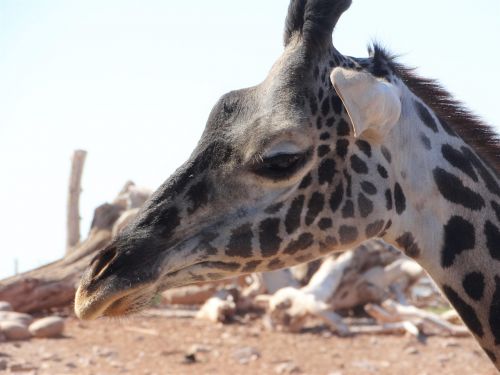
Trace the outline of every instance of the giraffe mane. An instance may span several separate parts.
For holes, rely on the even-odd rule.
[[[491,165],[496,175],[500,177],[500,137],[492,127],[471,111],[460,101],[454,98],[437,80],[422,77],[417,74],[415,68],[405,66],[397,61],[397,57],[375,42],[368,50],[373,60],[374,75],[383,75],[385,66],[392,70],[407,86],[411,91],[428,105],[445,125],[447,125],[467,143],[474,148],[479,155]]]

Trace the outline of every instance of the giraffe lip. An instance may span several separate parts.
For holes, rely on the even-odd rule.
[[[77,317],[83,320],[91,320],[96,319],[102,316],[111,316],[126,315],[137,311],[146,306],[156,292],[196,282],[195,280],[186,281],[180,274],[192,270],[214,266],[222,271],[234,271],[236,267],[236,263],[230,263],[204,260],[200,260],[191,264],[183,264],[179,267],[171,268],[168,272],[149,281],[132,286],[130,281],[113,277],[106,280],[93,280],[89,274],[84,276],[75,296],[75,302],[74,309]],[[187,241],[182,242],[184,245]]]
[[[110,288],[98,289],[96,292],[90,293],[81,286],[78,289],[75,296],[75,313],[79,319],[86,320],[93,320],[103,316],[114,316],[130,314],[139,310],[147,304],[156,290],[151,284],[137,286],[133,288],[120,289],[116,288]]]
[[[133,285],[131,280],[117,278],[115,275],[107,279],[94,279],[88,271],[82,278],[75,295],[74,311],[78,318],[84,320],[93,320],[103,316],[117,316],[130,314],[137,311],[146,306],[153,296],[155,292],[159,290],[157,285],[160,280],[156,277],[146,281]],[[170,272],[164,276],[168,278],[173,277],[182,269]]]
[[[79,286],[76,292],[75,297],[74,311],[78,318],[84,320],[93,320],[103,316],[113,316],[128,315],[138,311],[147,306],[149,302],[156,292],[177,286],[170,282],[162,286],[160,279],[167,279],[173,278],[186,267],[168,273],[158,280],[144,283],[131,287],[129,282],[124,284],[115,279],[109,283],[99,283],[100,285],[95,286],[84,281]]]

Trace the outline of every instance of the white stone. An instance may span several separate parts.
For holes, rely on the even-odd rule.
[[[292,362],[283,362],[285,363],[278,364],[274,369],[274,371],[278,374],[298,374],[302,373],[302,370],[296,365]]]
[[[234,359],[238,361],[241,364],[247,364],[252,361],[255,361],[260,358],[261,354],[260,353],[256,348],[250,347],[243,347],[235,350],[232,355]]]
[[[4,321],[0,323],[0,332],[9,340],[25,340],[31,338],[31,335],[27,327],[21,323],[13,321]]]
[[[60,336],[64,330],[64,319],[56,316],[47,317],[34,321],[29,327],[29,332],[34,336],[38,338],[48,338]]]
[[[4,301],[0,301],[0,311],[13,311],[12,305],[8,302]]]
[[[28,325],[33,321],[33,317],[31,315],[27,314],[10,311],[0,311],[0,322],[3,321],[11,321],[18,322],[22,324],[27,326]]]

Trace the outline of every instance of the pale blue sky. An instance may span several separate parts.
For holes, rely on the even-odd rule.
[[[83,148],[90,152],[84,173],[81,205],[83,234],[87,232],[94,207],[115,196],[126,180],[131,179],[140,185],[155,188],[188,157],[202,131],[210,109],[220,95],[229,90],[253,85],[261,81],[282,49],[282,28],[289,0],[139,1],[113,0],[72,1],[54,0],[0,0],[0,279],[13,271],[13,260],[17,257],[23,270],[57,259],[64,253],[66,192],[72,149]],[[342,18],[333,38],[337,48],[346,55],[365,56],[367,43],[375,38],[394,51],[403,55],[403,62],[419,67],[422,74],[437,78],[471,108],[489,122],[500,126],[499,86],[500,2],[496,0],[456,1],[354,0],[351,8]]]

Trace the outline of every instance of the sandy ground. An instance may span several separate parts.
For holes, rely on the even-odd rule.
[[[30,341],[11,343],[0,343],[0,373],[45,374],[49,375],[66,374],[159,374],[315,374],[334,375],[399,374],[409,375],[416,374],[463,374],[486,375],[498,374],[472,338],[458,339],[431,337],[423,344],[410,337],[398,336],[363,336],[339,338],[320,326],[299,334],[266,331],[260,319],[244,324],[220,325],[192,319],[167,318],[139,316],[122,320],[101,320],[93,322],[80,322],[73,318],[68,318],[64,337],[59,339],[35,339]]]

